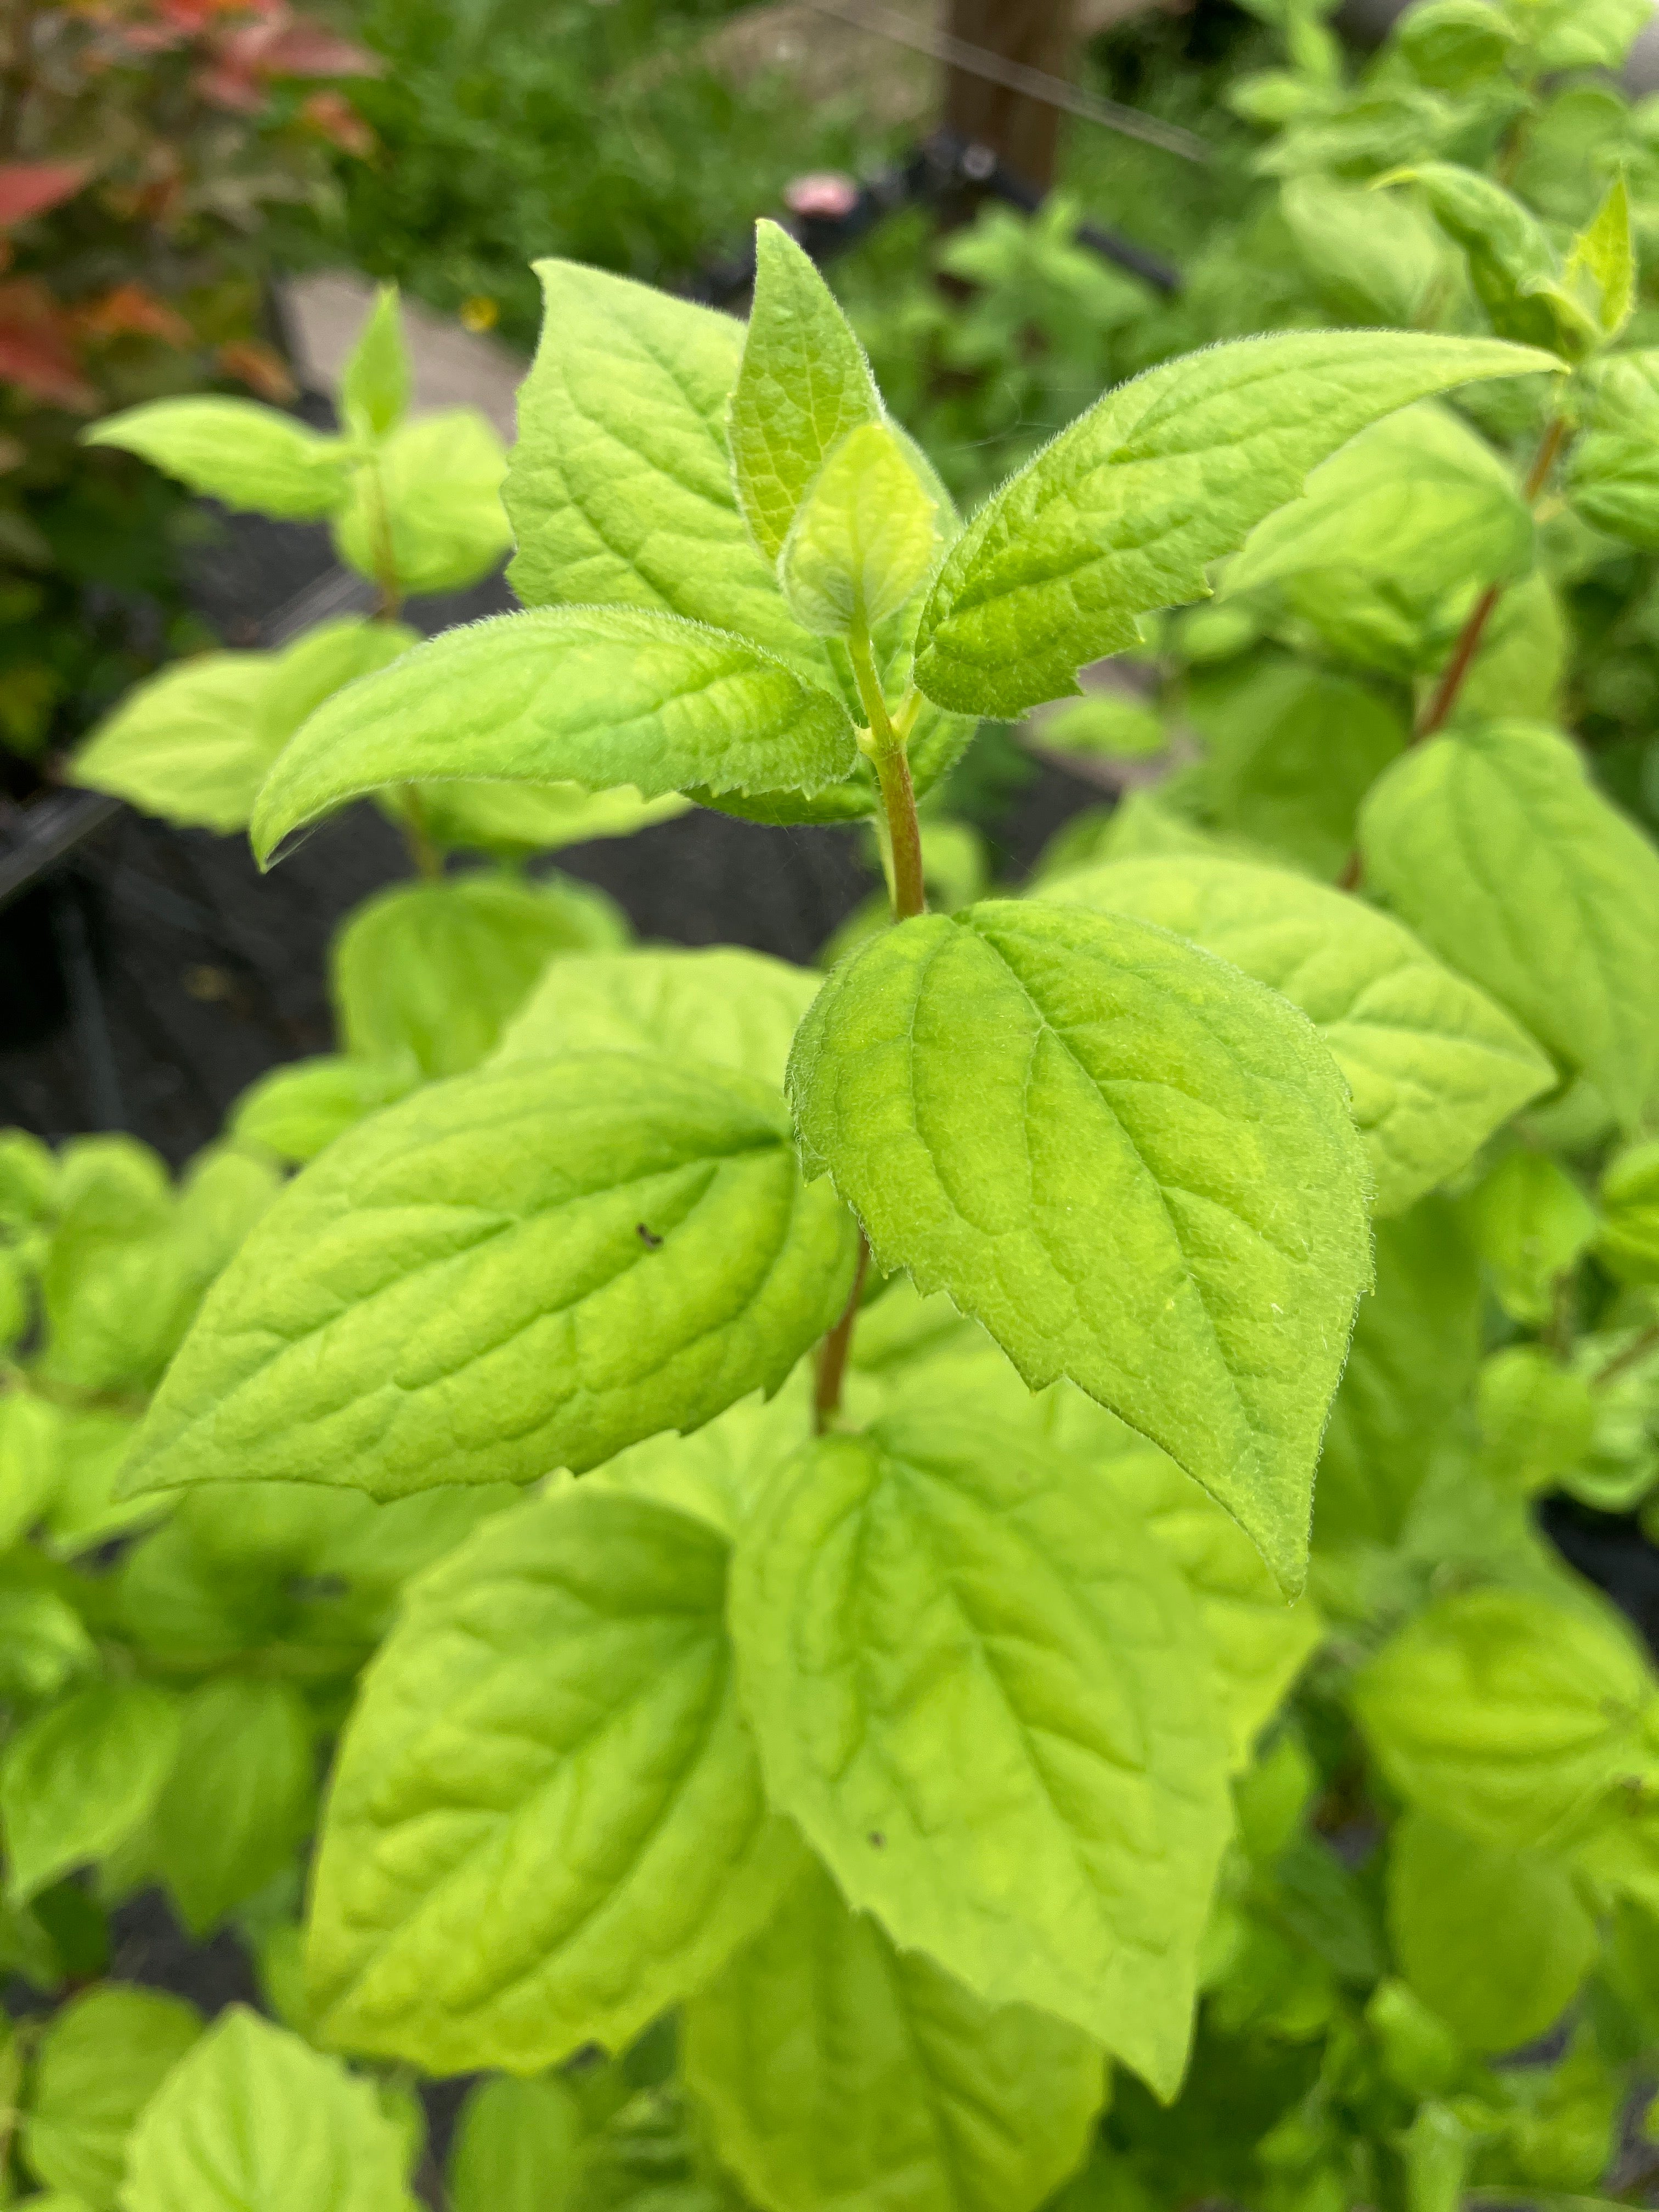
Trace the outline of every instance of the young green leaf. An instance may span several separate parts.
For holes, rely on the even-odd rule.
[[[465,589],[491,571],[514,541],[500,494],[507,468],[507,452],[492,424],[474,409],[462,408],[426,416],[394,431],[354,480],[351,497],[334,520],[335,547],[344,562],[378,584],[388,562],[402,592],[432,593]]]
[[[441,848],[478,851],[506,861],[518,861],[574,843],[634,835],[637,830],[686,813],[690,802],[674,793],[647,800],[629,784],[594,793],[574,783],[532,786],[461,779],[423,785],[418,793],[421,817],[428,838]],[[406,817],[407,806],[401,793],[383,793],[379,803],[390,815]]]
[[[627,921],[603,895],[570,878],[537,882],[483,871],[442,882],[393,885],[355,909],[331,948],[331,988],[344,1048],[364,1060],[392,1066],[411,1060],[425,1077],[461,1073],[483,1060],[551,960],[572,952],[619,946],[628,939]]]
[[[315,520],[333,514],[348,495],[354,458],[345,441],[316,432],[293,416],[250,401],[212,395],[154,400],[106,417],[82,434],[83,442],[134,452],[196,491],[232,506],[283,519]]]
[[[1384,182],[1409,182],[1419,186],[1437,223],[1467,255],[1471,285],[1498,334],[1523,345],[1544,347],[1577,361],[1593,348],[1600,335],[1595,320],[1560,283],[1560,263],[1546,228],[1513,193],[1482,173],[1452,163],[1429,161],[1395,173]]]
[[[1592,362],[1584,373],[1589,403],[1585,427],[1568,457],[1566,489],[1578,513],[1596,528],[1649,550],[1659,545],[1659,349],[1642,349]]]
[[[384,439],[395,430],[409,410],[413,372],[405,339],[398,286],[381,284],[342,373],[340,392],[343,410],[356,437],[371,441]]]
[[[1374,1176],[1377,1213],[1397,1214],[1468,1164],[1487,1138],[1516,1111],[1556,1083],[1552,1064],[1498,1006],[1437,962],[1398,923],[1352,899],[1291,874],[1219,859],[1119,862],[1066,878],[1046,892],[1053,902],[1133,915],[1191,939],[1283,994],[1312,1019],[1345,1078]]]
[[[1357,1678],[1352,1693],[1356,1715],[1387,1778],[1409,1802],[1477,1840],[1517,1850],[1566,1841],[1622,1773],[1640,1770],[1638,1725],[1654,1693],[1650,1676],[1625,1632],[1590,1609],[1513,1590],[1486,1588],[1443,1599],[1401,1632]]]
[[[259,796],[250,834],[263,860],[288,833],[383,785],[459,776],[580,785],[595,792],[630,782],[647,798],[696,785],[719,791],[815,787],[846,778],[859,761],[849,717],[837,699],[805,683],[787,665],[744,639],[670,617],[622,608],[577,607],[504,616],[447,632],[325,704],[283,753]]]
[[[285,1189],[216,1285],[141,1430],[125,1480],[132,1492],[235,1477],[346,1484],[388,1498],[440,1484],[529,1481],[562,1466],[581,1471],[661,1428],[693,1429],[757,1388],[774,1389],[844,1308],[856,1256],[852,1223],[828,1190],[803,1187],[781,1100],[762,1085],[708,1066],[681,1068],[635,1054],[588,1054],[479,1072],[428,1088],[342,1137]]]
[[[1598,1931],[1579,1899],[1571,1870],[1557,1858],[1484,1844],[1414,1809],[1401,1820],[1389,1842],[1387,1903],[1393,1947],[1407,1984],[1473,2051],[1510,2051],[1548,2031],[1572,2000],[1597,1955]]]
[[[798,1838],[768,1810],[752,1744],[733,1693],[724,1618],[727,1546],[706,1525],[653,1502],[582,1486],[529,1503],[488,1524],[414,1589],[349,1726],[332,1789],[315,1880],[308,1970],[328,2037],[350,2048],[411,2059],[440,2074],[498,2064],[523,2074],[551,2064],[594,2040],[617,2050],[665,2008],[699,1986],[767,1917],[803,1860]]]
[[[883,422],[871,422],[848,431],[834,447],[798,507],[778,560],[781,586],[792,610],[808,629],[827,636],[866,635],[907,603],[932,566],[937,539],[937,513],[894,432]]]
[[[1622,1281],[1650,1285],[1659,1282],[1659,1139],[1632,1146],[1613,1159],[1604,1171],[1599,1194],[1602,1221],[1596,1248],[1598,1258]]]
[[[407,2148],[402,2130],[384,2109],[373,2083],[351,2078],[338,2063],[238,2004],[228,2009],[173,2070],[143,2113],[131,2142],[121,2212],[416,2212],[403,2176]]]
[[[173,2067],[198,2041],[203,2027],[196,2008],[176,1997],[110,1983],[77,1996],[53,2017],[40,2045],[21,2142],[30,2168],[41,2181],[77,2200],[89,2212],[116,2212],[131,2134],[139,2116]]]
[[[386,665],[416,641],[400,627],[349,619],[322,625],[283,653],[213,652],[190,659],[135,687],[76,753],[70,773],[75,783],[119,796],[140,809],[187,827],[204,827],[225,834],[246,827],[261,786],[282,749],[318,704],[356,678]]]
[[[1323,174],[1288,178],[1280,191],[1280,212],[1324,306],[1341,321],[1408,326],[1415,323],[1440,275],[1449,252],[1431,225],[1410,204],[1343,185]],[[1408,22],[1427,12],[1421,7],[1413,10]]]
[[[520,397],[520,437],[512,456],[504,498],[520,544],[509,577],[524,605],[618,605],[669,613],[747,637],[793,665],[809,683],[831,687],[836,680],[824,646],[793,620],[778,591],[771,562],[757,550],[738,507],[725,425],[744,342],[744,326],[727,316],[590,267],[553,259],[536,264],[546,299],[542,341]]]
[[[863,350],[823,280],[800,246],[776,223],[757,224],[757,274],[753,306],[730,404],[729,438],[738,501],[756,543],[769,562],[777,562],[803,503],[834,448],[850,430],[882,421],[882,406]]]
[[[1562,275],[1562,289],[1595,321],[1605,343],[1616,339],[1629,321],[1635,306],[1637,270],[1628,185],[1622,173],[1614,181],[1595,218],[1575,239]]]
[[[238,1141],[265,1150],[290,1163],[302,1164],[315,1158],[331,1142],[371,1113],[408,1095],[422,1079],[414,1060],[359,1060],[339,1055],[321,1055],[276,1067],[250,1086],[233,1107],[229,1132]]]
[[[1552,356],[1486,342],[1394,332],[1304,332],[1231,343],[1162,366],[1109,393],[991,499],[947,556],[921,619],[915,679],[928,697],[957,710],[1016,717],[1030,706],[1073,692],[1079,665],[1136,642],[1139,615],[1204,596],[1206,564],[1238,548],[1253,527],[1299,492],[1308,473],[1370,422],[1410,402],[1466,382],[1556,368]]]
[[[289,1683],[226,1677],[195,1688],[184,1705],[178,1760],[156,1802],[153,1820],[155,1871],[167,1887],[187,1929],[202,1937],[290,1864],[310,1826],[315,1796],[313,1737],[303,1701]]]
[[[802,1876],[772,1919],[686,2008],[684,2069],[688,2087],[709,2115],[716,2150],[764,2212],[794,2212],[802,2206],[857,2206],[860,2212],[1031,2212],[1082,2160],[1105,2090],[1101,2051],[1076,2029],[1019,2005],[993,2010],[920,1954],[897,1951],[871,1918],[848,1911],[828,1876],[816,1865]]]
[[[13,1903],[23,1904],[65,1872],[102,1857],[126,1842],[149,1814],[172,1767],[179,1740],[179,1709],[174,1698],[149,1684],[131,1680],[90,1686],[37,1715],[11,1737],[0,1760],[0,1803],[7,1856],[7,1894]]]
[[[578,2212],[580,2152],[586,2128],[575,2090],[558,2078],[522,2080],[497,2075],[483,2081],[469,2094],[458,2121],[447,2178],[450,2212]]]
[[[1497,75],[1506,64],[1520,40],[1516,24],[1491,0],[1424,0],[1399,20],[1394,40],[1395,48],[1421,82],[1439,90],[1461,94]]]
[[[1626,1127],[1638,1127],[1659,1090],[1659,1027],[1650,1017],[1654,945],[1659,943],[1659,851],[1594,787],[1577,749],[1552,731],[1520,722],[1472,726],[1413,749],[1389,771],[1365,803],[1360,829],[1370,881],[1434,951],[1504,1005],[1570,1068],[1590,1077]]]
[[[1616,70],[1623,66],[1638,36],[1652,18],[1647,0],[1527,0],[1522,19],[1536,66],[1542,73],[1589,69]]]
[[[1303,1577],[1314,1462],[1370,1263],[1365,1164],[1338,1072],[1305,1017],[1255,980],[1141,922],[1034,902],[987,902],[957,917],[911,920],[868,944],[830,977],[801,1027],[788,1079],[808,1173],[826,1170],[860,1216],[882,1270],[906,1267],[923,1291],[941,1288],[987,1328],[1034,1389],[1065,1375],[1164,1448],[1236,1516],[1290,1591]]]
[[[1463,1219],[1477,1253],[1491,1273],[1495,1296],[1505,1312],[1522,1323],[1540,1328],[1553,1314],[1559,1279],[1571,1273],[1596,1238],[1599,1223],[1594,1209],[1575,1180],[1548,1154],[1522,1146],[1504,1153],[1462,1200]]]
[[[1552,1486],[1589,1454],[1595,1440],[1597,1407],[1586,1376],[1563,1364],[1540,1344],[1518,1344],[1493,1353],[1482,1365],[1477,1384],[1477,1408],[1480,1431],[1480,1466],[1492,1480],[1531,1496]]]
[[[820,975],[760,954],[736,948],[665,949],[570,955],[553,963],[506,1028],[493,1058],[497,1065],[574,1051],[630,1050],[657,1054],[681,1063],[699,1060],[781,1085],[794,1033],[822,982]]]
[[[779,1475],[739,1532],[730,1611],[740,1688],[772,1801],[798,1822],[854,1907],[872,1913],[902,1951],[922,1949],[988,2004],[1029,2003],[1097,2037],[1167,2097],[1180,2081],[1189,2037],[1198,1944],[1226,1824],[1224,1751],[1204,1635],[1182,1578],[1086,1470],[1024,1430],[930,1413],[925,1419],[885,1419],[863,1435],[821,1437]]]

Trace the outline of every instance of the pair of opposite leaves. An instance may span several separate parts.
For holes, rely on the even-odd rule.
[[[832,979],[801,1037],[792,1088],[802,1141],[859,1212],[878,1255],[981,1317],[1034,1386],[1066,1372],[1165,1446],[1238,1516],[1288,1588],[1301,1580],[1313,1459],[1366,1270],[1364,1169],[1331,1062],[1285,1003],[1123,917],[994,907],[909,924]],[[637,1064],[480,1079],[483,1089],[415,1102],[303,1177],[173,1376],[133,1473],[146,1486],[243,1472],[351,1480],[379,1492],[591,1466],[655,1427],[693,1427],[757,1384],[773,1389],[839,1309],[853,1264],[850,1224],[822,1189],[799,1188],[781,1103]],[[808,786],[855,758],[845,707],[757,637],[705,626],[711,613],[821,650],[791,619],[733,502],[723,414],[734,373],[777,479],[808,488],[816,380],[857,349],[817,276],[782,238],[763,241],[763,283],[741,362],[737,326],[622,281],[552,264],[550,315],[514,464],[520,587],[612,601],[545,608],[442,637],[330,701],[282,755],[259,804],[262,846],[362,789],[437,775],[538,778],[641,789]],[[1452,383],[1534,369],[1544,357],[1484,342],[1341,332],[1245,342],[1173,363],[1111,394],[993,498],[928,589],[916,676],[946,703],[1012,709],[1072,687],[1078,662],[1129,638],[1137,612],[1202,589],[1202,562],[1231,548],[1363,422]],[[550,1119],[566,1129],[560,1182],[535,1141]],[[273,1310],[238,1315],[239,1287],[259,1278]]]

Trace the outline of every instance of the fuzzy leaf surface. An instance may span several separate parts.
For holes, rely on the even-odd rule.
[[[1066,878],[1045,893],[1054,902],[1135,915],[1194,941],[1279,993],[1310,1017],[1346,1080],[1375,1181],[1376,1212],[1397,1214],[1467,1164],[1497,1127],[1557,1080],[1549,1060],[1501,1007],[1436,959],[1404,927],[1354,899],[1295,875],[1224,859],[1124,861]]]
[[[1109,392],[988,501],[947,557],[922,617],[915,678],[927,696],[947,708],[1015,718],[1033,705],[1074,692],[1079,666],[1136,642],[1139,615],[1203,597],[1206,564],[1238,547],[1258,522],[1300,493],[1307,474],[1367,424],[1412,401],[1472,381],[1558,367],[1552,356],[1492,342],[1386,332],[1301,332],[1232,342],[1167,363]]]
[[[797,1821],[854,1907],[872,1913],[902,1951],[922,1950],[988,2004],[1029,2003],[1093,2035],[1167,2095],[1179,2081],[1188,2047],[1199,1940],[1225,1828],[1224,1752],[1204,1635],[1182,1577],[1083,1467],[1022,1429],[931,1413],[921,1421],[888,1416],[863,1435],[820,1437],[778,1476],[738,1536],[730,1608],[739,1683],[772,1802]]]
[[[781,1099],[757,1083],[709,1066],[679,1068],[634,1054],[591,1054],[475,1073],[425,1090],[343,1135],[285,1188],[216,1285],[137,1439],[128,1477],[134,1489],[167,1488],[228,1477],[347,1484],[388,1498],[440,1484],[529,1481],[558,1467],[583,1470],[659,1428],[693,1429],[756,1388],[774,1389],[841,1312],[851,1285],[855,1242],[850,1221],[828,1191],[802,1185]]]
[[[258,799],[251,834],[263,860],[288,833],[383,785],[457,777],[532,783],[575,783],[595,792],[629,783],[647,799],[693,786],[726,792],[813,787],[845,779],[858,762],[850,720],[841,702],[744,638],[624,607],[562,607],[500,617],[448,631],[323,706],[282,753]]]
[[[922,1954],[896,1951],[872,1919],[848,1910],[827,1875],[815,1865],[799,1881],[772,1920],[690,2004],[685,2015],[685,2081],[710,2118],[718,2152],[766,2212],[1032,2212],[1081,2161],[1105,2090],[1101,2051],[1079,2031],[1022,2006],[990,2008]]]
[[[831,452],[848,433],[881,420],[881,404],[862,349],[823,279],[803,249],[776,223],[763,221],[757,226],[757,268],[753,305],[731,404],[728,430],[738,499],[757,547],[769,562],[777,562],[799,509]]]
[[[731,317],[592,268],[554,259],[537,264],[546,301],[541,346],[520,396],[520,432],[504,493],[520,546],[509,577],[527,607],[570,603],[629,606],[672,614],[747,637],[792,663],[811,683],[834,683],[826,648],[792,617],[738,511],[726,434],[727,410],[744,345],[744,327]]]
[[[832,975],[801,1026],[788,1080],[808,1174],[827,1171],[860,1218],[881,1267],[905,1267],[924,1292],[940,1288],[990,1332],[1033,1389],[1066,1376],[1165,1449],[1237,1518],[1288,1591],[1301,1586],[1314,1462],[1370,1264],[1365,1162],[1336,1067],[1304,1016],[1252,978],[1142,921],[1033,902],[1000,901],[908,921],[872,940]]]
[[[1569,1068],[1592,1079],[1625,1126],[1637,1127],[1659,1090],[1659,1024],[1654,1021],[1654,947],[1659,944],[1659,850],[1594,787],[1577,748],[1553,731],[1528,723],[1474,725],[1413,749],[1376,785],[1362,811],[1360,831],[1370,881],[1431,948],[1507,1008]]]
[[[495,1054],[496,1065],[580,1050],[635,1050],[661,1054],[675,1060],[700,1060],[781,1085],[793,1035],[822,981],[820,975],[738,947],[702,950],[656,949],[570,956],[552,965],[508,1025]]]
[[[530,2073],[596,2039],[618,2050],[662,2010],[692,1990],[765,1920],[802,1862],[799,1839],[768,1811],[752,1742],[736,1702],[725,1624],[727,1545],[715,1530],[653,1501],[586,1486],[568,1488],[497,1517],[416,1586],[349,1725],[325,1824],[308,1952],[311,1981],[331,2040],[445,2073],[490,2065]]]

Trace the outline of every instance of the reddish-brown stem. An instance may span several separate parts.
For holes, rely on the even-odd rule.
[[[1644,1329],[1619,1353],[1607,1361],[1591,1378],[1591,1389],[1603,1389],[1620,1376],[1644,1359],[1659,1346],[1659,1323],[1653,1323]]]
[[[870,1259],[869,1245],[860,1231],[854,1282],[848,1304],[836,1326],[824,1339],[818,1351],[814,1398],[814,1423],[816,1433],[823,1434],[830,1428],[840,1409],[843,1382],[854,1328]]]
[[[892,902],[895,921],[902,921],[921,915],[927,909],[921,844],[912,779],[905,751],[897,749],[878,758],[875,764],[887,818],[892,867]]]

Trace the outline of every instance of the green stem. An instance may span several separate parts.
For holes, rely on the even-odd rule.
[[[867,630],[861,624],[848,640],[849,659],[868,723],[860,744],[874,766],[884,811],[891,866],[890,896],[895,923],[918,916],[927,910],[920,825],[905,744],[921,703],[915,693],[908,695],[896,716],[890,712],[875,665]],[[819,1349],[814,1400],[814,1430],[821,1435],[832,1427],[839,1415],[847,1364],[871,1255],[861,1229],[854,1284],[847,1307]]]
[[[417,875],[424,881],[437,882],[443,878],[442,855],[429,833],[419,787],[411,784],[400,787],[402,806],[401,822],[406,845]]]

